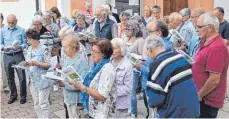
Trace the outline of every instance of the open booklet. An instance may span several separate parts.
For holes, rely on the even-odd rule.
[[[127,57],[133,65],[143,62],[140,60],[142,60],[142,56],[140,55],[139,55],[132,53],[127,53]]]
[[[24,61],[20,62],[19,64],[11,66],[14,68],[21,69],[25,69],[29,67],[29,66],[28,62]]]
[[[46,75],[42,75],[48,79],[57,80],[65,81],[72,80],[77,81],[81,81],[81,76],[76,72],[74,68],[70,66],[71,67],[64,68],[63,70],[57,69],[56,70],[51,72],[47,72]]]
[[[194,59],[187,54],[183,51],[182,50],[178,50],[177,52],[183,55],[186,60],[191,64],[193,64],[195,62]]]

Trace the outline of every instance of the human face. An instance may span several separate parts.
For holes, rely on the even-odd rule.
[[[203,23],[204,19],[203,16],[199,16],[201,17],[197,20],[196,31],[197,32],[200,39],[206,39],[206,38],[208,34],[208,27],[207,29],[208,25],[204,25],[204,21]]]
[[[85,21],[81,19],[77,19],[76,21],[79,28],[84,28],[85,26]]]
[[[147,27],[149,34],[152,35],[159,36],[160,38],[159,30],[157,30],[156,26],[156,22],[151,22],[153,23],[150,23]]]
[[[156,20],[160,19],[160,11],[158,10],[152,10],[152,16],[156,19],[158,19]]]
[[[8,19],[7,17],[7,22],[10,29],[14,29],[16,27],[17,21],[14,17],[9,17]]]
[[[95,15],[99,23],[103,22],[105,18],[104,19],[104,15],[102,15],[102,10],[103,9],[99,8],[97,9],[96,10]]]
[[[222,21],[224,18],[223,14],[221,13],[216,9],[217,10],[213,10],[213,14],[217,17],[219,21]]]
[[[102,61],[103,57],[103,53],[102,55],[100,48],[98,46],[94,45],[93,45],[91,53],[92,59],[93,62],[98,63],[101,61]]]
[[[47,15],[45,15],[43,16],[44,20],[44,24],[49,25],[47,24],[51,24],[51,16]]]
[[[70,57],[74,54],[75,50],[74,49],[71,45],[71,44],[68,39],[64,39],[63,43],[62,41],[63,52],[69,57]]]
[[[145,7],[144,10],[144,16],[146,17],[150,17],[151,15],[151,9],[150,11],[149,7]]]
[[[133,32],[134,30],[130,28],[126,28],[126,36],[129,37],[133,37]]]
[[[121,48],[119,46],[113,45],[112,44],[113,50],[112,58],[115,60],[121,58],[119,57],[123,57],[121,54]]]
[[[125,28],[128,21],[127,17],[126,16],[122,16],[121,19],[121,23]]]
[[[40,32],[42,28],[42,23],[35,21],[33,24],[33,25],[37,32]]]
[[[195,12],[191,12],[191,20],[194,26],[196,26],[198,18],[200,17],[196,15]]]
[[[184,22],[188,20],[189,19],[189,15],[183,15],[182,17],[182,21],[184,21]]]
[[[57,17],[57,14],[53,12],[51,13],[53,14],[51,14],[54,19],[58,18]]]

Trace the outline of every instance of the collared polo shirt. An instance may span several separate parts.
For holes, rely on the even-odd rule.
[[[218,108],[222,108],[224,103],[226,88],[226,81],[227,73],[229,58],[229,53],[223,38],[219,35],[215,37],[210,39],[208,43],[204,45],[205,40],[201,42],[199,51],[198,51],[196,56],[195,58],[195,62],[192,67],[193,77],[198,91],[204,86],[209,77],[211,72],[215,73],[219,73],[221,74],[220,81],[216,88],[211,92],[203,98],[203,99],[207,105]]]

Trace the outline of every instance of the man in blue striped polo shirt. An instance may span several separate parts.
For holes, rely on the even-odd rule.
[[[148,55],[154,60],[150,66],[150,71],[147,83],[147,87],[146,94],[148,98],[148,103],[149,107],[156,109],[156,117],[163,118],[194,118],[199,116],[200,112],[199,99],[198,100],[197,90],[193,81],[192,76],[191,66],[186,59],[182,55],[175,52],[171,52],[170,50],[166,50],[162,39],[158,37],[151,37],[147,42]]]

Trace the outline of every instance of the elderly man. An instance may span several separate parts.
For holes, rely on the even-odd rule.
[[[156,108],[156,117],[159,118],[194,118],[199,116],[199,102],[197,93],[195,85],[193,81],[192,76],[191,66],[188,62],[182,55],[177,53],[170,50],[166,50],[163,41],[160,37],[150,37],[147,43],[147,47],[149,55],[154,60],[150,67],[150,71],[147,83],[147,89],[146,93],[148,98],[148,105],[152,108]]]
[[[16,99],[17,101],[17,91],[15,81],[14,69],[11,66],[15,64],[19,64],[20,62],[25,60],[23,53],[23,49],[26,48],[26,42],[24,38],[24,29],[20,28],[22,27],[17,26],[17,19],[15,15],[11,14],[7,16],[7,20],[8,26],[3,28],[1,31],[1,51],[4,51],[3,62],[4,62],[4,66],[10,90],[10,99],[8,100],[8,104],[12,104]],[[24,70],[16,69],[18,75],[20,87],[20,94],[21,98],[20,103],[22,104],[26,103],[26,95],[27,97],[26,88],[26,81],[25,74]],[[11,46],[16,42],[18,42],[18,44],[15,48],[15,46]]]
[[[194,81],[196,85],[198,92],[200,103],[200,118],[216,118],[219,108],[222,108],[224,103],[226,87],[227,83],[226,84],[227,78],[227,73],[229,61],[229,53],[226,45],[222,38],[219,34],[219,22],[216,16],[209,13],[204,13],[206,14],[201,15],[198,20],[197,23],[197,32],[201,40],[200,47],[200,48],[195,58],[195,62],[192,67]]]
[[[58,25],[54,23],[52,23],[51,18],[52,20],[51,12],[49,11],[45,11],[43,14],[44,24],[43,24],[48,30],[54,34],[54,37],[58,37],[58,33],[60,29]]]
[[[175,38],[178,37],[174,34],[172,34],[171,39],[171,41],[176,49],[186,49],[186,45],[191,39],[193,34],[192,29],[183,22],[182,21],[182,17],[179,13],[173,12],[174,13],[170,14],[169,19],[169,27],[170,29],[174,29],[179,33],[182,38],[181,39],[179,38]]]
[[[109,19],[108,15],[109,16],[106,9],[102,6],[96,8],[95,13],[97,20],[94,22],[93,27],[93,31],[97,39],[98,38],[106,38],[110,40],[112,40],[114,38],[118,37],[118,28],[116,23],[110,19]]]
[[[188,44],[188,50],[187,50],[189,55],[194,59],[199,48],[199,44],[200,42],[199,37],[196,31],[195,31],[192,38]],[[191,11],[191,20],[194,26],[196,26],[197,20],[199,17],[201,15],[205,13],[202,9],[195,9]]]
[[[226,40],[226,44],[229,45],[229,24],[224,18],[224,9],[221,7],[216,7],[213,11],[214,14],[218,19],[220,23],[219,29],[219,33],[221,33],[221,36],[224,37],[222,38]]]

